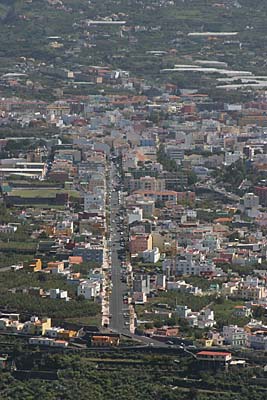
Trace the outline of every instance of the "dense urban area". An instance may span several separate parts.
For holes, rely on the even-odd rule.
[[[5,400],[255,400],[267,399],[267,76],[265,72],[267,65],[267,1],[256,0],[0,0],[0,399]]]

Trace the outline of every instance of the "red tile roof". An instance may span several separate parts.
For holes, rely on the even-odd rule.
[[[162,191],[146,190],[138,190],[134,191],[134,193],[141,194],[145,194],[145,193],[149,194],[162,195],[172,195],[176,196],[177,194],[177,192],[176,191],[166,190]]]
[[[203,356],[201,355],[206,356],[228,356],[232,354],[228,352],[223,352],[207,351],[201,351],[197,353],[197,356]]]

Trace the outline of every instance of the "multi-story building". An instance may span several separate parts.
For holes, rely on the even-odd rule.
[[[256,331],[248,335],[248,344],[250,348],[257,350],[262,350],[266,352],[267,350],[267,331],[261,330],[257,331]]]
[[[17,226],[12,225],[8,224],[6,225],[0,225],[0,234],[5,234],[9,235],[10,234],[14,234],[17,230]]]
[[[105,206],[105,191],[101,188],[95,188],[92,192],[88,192],[84,194],[84,211],[86,212],[99,211],[103,211]]]
[[[101,286],[99,281],[82,281],[77,288],[77,294],[78,296],[82,296],[86,299],[93,299],[100,295]]]
[[[243,156],[242,152],[238,151],[234,151],[236,152],[226,152],[225,155],[225,160],[224,162],[226,166],[228,166],[234,163],[243,157]]]
[[[225,343],[230,345],[234,347],[246,347],[247,345],[247,332],[242,328],[241,328],[236,325],[230,325],[228,326],[223,326],[223,336],[225,340]]]
[[[60,261],[50,261],[52,262],[48,262],[47,266],[46,271],[49,272],[53,274],[62,273],[64,270],[64,262]]]
[[[240,208],[242,212],[243,212],[250,217],[257,217],[257,216],[259,212],[258,210],[259,206],[259,196],[256,195],[252,193],[246,193],[240,203]]]
[[[104,258],[104,247],[100,245],[101,246],[87,244],[83,246],[76,246],[73,250],[73,255],[76,256],[80,256],[83,258],[83,262],[93,262],[102,265]]]
[[[142,195],[144,199],[148,199],[165,203],[165,202],[169,202],[171,204],[177,204],[178,200],[178,193],[174,191],[163,191],[143,190],[138,190],[134,192],[134,193]]]
[[[162,174],[161,172],[160,178],[165,180],[165,190],[177,191],[178,193],[185,185],[186,187],[188,183],[188,179],[187,176],[181,173],[180,174],[176,173],[164,172]]]
[[[216,273],[216,265],[210,260],[205,259],[202,255],[198,255],[195,259],[192,253],[185,253],[182,255],[178,255],[176,258],[176,274],[179,275],[215,275]]]
[[[51,328],[51,318],[46,318],[40,319],[36,316],[32,316],[30,320],[25,322],[23,328],[23,333],[34,335],[44,335],[44,334],[46,330]]]
[[[259,198],[259,203],[263,206],[267,206],[267,187],[265,186],[257,186],[259,187],[255,187],[255,193]]]
[[[158,248],[156,247],[155,247],[151,250],[147,250],[143,252],[142,253],[142,258],[144,262],[153,263],[157,263],[159,261],[160,257],[160,253]]]
[[[49,292],[49,297],[52,299],[58,299],[67,301],[69,300],[68,293],[68,292],[64,290],[61,290],[58,288],[54,289],[50,289]]]
[[[155,201],[153,200],[137,200],[136,202],[136,206],[141,209],[142,209],[143,213],[143,217],[146,218],[153,216],[155,211]]]
[[[181,164],[184,158],[184,150],[177,146],[171,145],[167,145],[165,148],[166,155],[171,159],[175,161],[176,161],[177,164]]]
[[[159,191],[164,191],[165,189],[165,183],[164,179],[158,179],[152,176],[144,176],[137,179],[133,178],[129,180],[129,189],[131,192],[137,190],[143,190],[148,191],[146,190]]]
[[[199,351],[196,355],[197,360],[201,363],[204,368],[208,367],[215,368],[225,368],[228,366],[232,359],[232,357],[231,353],[227,352],[204,351]]]
[[[151,293],[150,292],[150,277],[149,275],[135,274],[133,284],[133,291],[135,292],[139,292],[147,294]]]
[[[142,234],[138,235],[134,235],[130,237],[129,248],[131,254],[137,254],[141,252],[143,252],[147,250],[152,250],[152,238],[151,234]]]
[[[130,224],[136,221],[142,221],[143,217],[143,210],[140,208],[138,207],[136,207],[132,209],[128,209],[127,218],[128,216],[128,224]]]

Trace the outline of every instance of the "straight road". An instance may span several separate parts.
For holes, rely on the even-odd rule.
[[[129,305],[123,303],[123,297],[124,293],[128,292],[128,288],[126,284],[121,281],[121,261],[119,258],[119,253],[126,257],[125,244],[122,239],[125,234],[125,227],[122,220],[123,210],[121,203],[122,198],[120,192],[121,191],[118,177],[118,171],[114,163],[111,163],[110,178],[110,237],[109,246],[111,253],[111,273],[112,291],[110,297],[110,302],[109,306],[110,314],[110,321],[109,326],[112,331],[127,335],[131,335],[133,339],[137,340],[147,346],[164,347],[169,347],[168,345],[148,337],[134,335],[130,333],[129,326],[129,318],[125,314],[129,315]]]
[[[111,261],[111,271],[112,291],[110,299],[110,312],[111,316],[110,323],[110,328],[114,331],[121,333],[128,333],[129,331],[126,326],[123,314],[129,310],[124,310],[129,307],[123,303],[123,295],[127,290],[127,286],[121,280],[121,260],[120,262],[118,251],[125,252],[124,246],[121,242],[121,236],[122,226],[120,221],[120,217],[123,212],[119,203],[119,193],[117,179],[116,177],[117,171],[113,162],[111,165],[110,177],[111,187],[110,210],[110,239]]]

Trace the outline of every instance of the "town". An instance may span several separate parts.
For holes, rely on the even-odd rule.
[[[107,13],[111,7],[96,14],[82,6],[79,14],[71,1],[48,1],[46,5],[49,18],[53,15],[75,16],[70,36],[54,35],[54,30],[47,28],[44,51],[54,55],[54,62],[41,62],[41,56],[20,55],[12,68],[5,59],[0,74],[0,369],[17,380],[31,379],[58,380],[62,369],[71,367],[70,357],[83,357],[96,372],[129,364],[130,371],[136,362],[149,372],[149,362],[171,374],[162,385],[175,396],[181,388],[192,398],[202,399],[201,395],[230,396],[248,382],[245,398],[251,387],[255,399],[263,399],[266,391],[267,317],[267,91],[267,79],[252,61],[240,66],[228,55],[242,52],[243,46],[249,48],[253,59],[253,41],[248,39],[250,28],[243,34],[238,26],[217,31],[206,24],[204,29],[185,29],[170,41],[163,25],[134,23],[126,12]],[[229,0],[218,5],[213,2],[211,14],[244,12],[243,5]],[[32,24],[36,2],[28,0],[18,23]],[[174,9],[176,1],[157,1],[151,6],[142,3],[145,12]],[[150,49],[146,41],[150,35],[169,41],[169,46]],[[144,75],[139,75],[137,44],[141,41]],[[121,46],[127,42],[134,51],[128,58]],[[213,373],[221,375],[221,384],[217,386],[210,378]],[[184,399],[188,397],[170,397],[162,391],[161,399]],[[12,17],[10,9],[5,16],[8,24]],[[115,41],[113,54],[107,47]],[[239,377],[239,385],[233,380],[236,373]],[[92,50],[96,55],[84,59]],[[223,378],[229,380],[224,389]],[[206,378],[203,371],[210,371]]]

